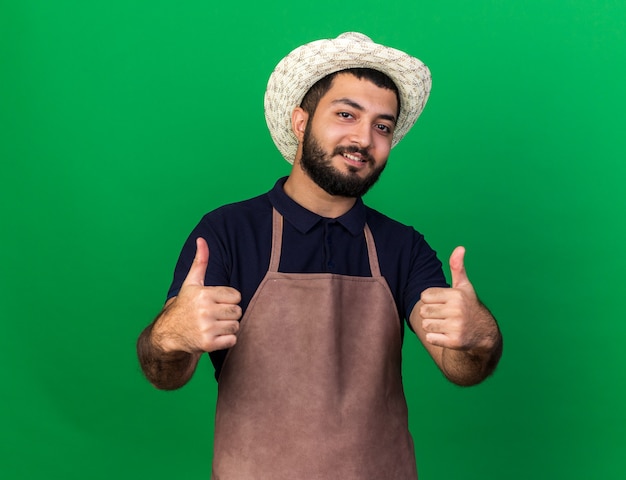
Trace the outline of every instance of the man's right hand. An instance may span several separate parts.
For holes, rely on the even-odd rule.
[[[209,258],[209,250],[206,241],[199,237],[196,241],[196,254],[192,265],[177,297],[171,298],[152,328],[152,342],[164,352],[182,351],[195,354],[229,348],[235,345],[242,310],[239,304],[241,297],[240,292],[231,287],[221,286],[205,286],[204,281]]]

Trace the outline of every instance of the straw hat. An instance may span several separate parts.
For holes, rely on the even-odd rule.
[[[272,139],[283,156],[289,163],[294,163],[298,142],[291,129],[291,116],[294,109],[301,104],[303,97],[316,82],[331,73],[350,68],[370,68],[382,72],[391,78],[399,89],[401,110],[394,133],[392,144],[392,149],[411,128],[423,110],[431,89],[431,77],[429,69],[419,60],[401,51],[374,43],[370,38],[363,34],[355,32],[347,32],[334,39],[319,40],[298,47],[280,61],[269,78],[264,102],[266,120]]]

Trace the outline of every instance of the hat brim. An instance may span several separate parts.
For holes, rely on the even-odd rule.
[[[300,105],[304,96],[317,81],[332,73],[351,68],[370,68],[386,74],[397,86],[400,98],[401,109],[392,140],[392,148],[399,142],[415,123],[422,111],[429,96],[432,82],[430,72],[424,63],[404,52],[372,42],[367,36],[353,31],[341,35],[335,39],[318,40],[298,47],[281,60],[274,70],[269,79],[264,101],[266,121],[273,141],[284,158],[290,163],[294,162],[298,145],[298,141],[292,130],[291,119],[293,110]]]

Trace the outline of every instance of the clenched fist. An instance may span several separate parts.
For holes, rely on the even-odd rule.
[[[236,335],[239,329],[239,322],[242,312],[240,307],[241,295],[236,289],[224,286],[205,286],[204,281],[209,259],[209,248],[203,237],[196,240],[196,254],[191,267],[177,297],[170,300],[152,329],[152,342],[164,352],[181,351],[196,354],[229,348],[236,344]]]
[[[450,265],[452,281],[452,288],[429,288],[422,293],[419,312],[421,319],[426,341],[433,345],[450,349],[471,352],[490,351],[499,337],[499,330],[493,317],[479,300],[468,278],[464,265],[465,248],[457,247],[453,252],[450,258]]]

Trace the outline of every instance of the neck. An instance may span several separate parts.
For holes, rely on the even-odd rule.
[[[329,194],[308,177],[296,162],[293,167],[290,175],[284,185],[284,190],[287,195],[297,203],[308,210],[327,218],[336,218],[344,214],[352,208],[356,202],[355,198],[335,196]]]

